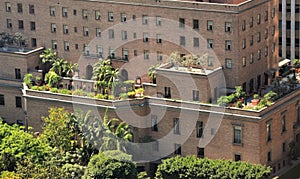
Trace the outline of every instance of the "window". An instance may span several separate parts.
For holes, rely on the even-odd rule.
[[[126,14],[125,13],[121,13],[121,22],[126,22]]]
[[[275,34],[275,26],[276,25],[272,26],[272,36],[276,35]]]
[[[257,37],[257,42],[259,43],[261,40],[261,34],[262,33],[258,32]]]
[[[123,40],[127,40],[127,31],[121,31],[122,39]]]
[[[74,27],[74,32],[77,33],[77,27]]]
[[[111,58],[115,58],[115,50],[111,48],[109,48],[109,54]]]
[[[56,32],[56,24],[55,23],[51,23],[51,32],[54,33]]]
[[[143,42],[148,42],[149,40],[149,34],[147,33],[143,33]]]
[[[68,9],[66,7],[62,7],[62,16],[64,17],[68,17]]]
[[[70,49],[69,50],[70,45],[69,42],[65,41],[64,44],[64,49],[65,51],[69,51]]]
[[[260,60],[261,58],[261,50],[259,49],[257,53],[257,59]]]
[[[235,154],[234,157],[234,161],[236,162],[241,161],[241,155],[239,154]]]
[[[64,34],[68,34],[69,30],[68,31],[69,28],[67,27],[69,26],[64,24],[63,27],[63,32]]]
[[[270,162],[272,161],[271,155],[271,151],[270,150],[267,154],[267,161]]]
[[[202,121],[197,121],[196,126],[196,134],[197,138],[199,138],[203,137],[204,125]]]
[[[213,66],[214,57],[208,57],[208,63],[207,61],[208,66]]]
[[[264,52],[264,56],[267,57],[268,55],[268,46],[266,46]]]
[[[174,149],[175,147],[174,154],[177,155],[181,155],[181,144],[174,144]]]
[[[226,40],[225,43],[225,50],[229,51],[230,49],[231,51],[231,40]]]
[[[147,23],[148,25],[148,16],[147,15],[143,15],[142,18],[142,24],[146,25]]]
[[[208,31],[212,31],[213,29],[213,21],[209,20],[207,22],[207,29]]]
[[[51,5],[50,10],[50,16],[55,16],[55,7],[52,7]]]
[[[86,44],[84,44],[83,47],[84,55],[89,55],[89,46]]]
[[[75,9],[73,9],[73,15],[76,16],[77,14],[77,10]]]
[[[148,50],[144,50],[144,59],[147,60],[149,59],[149,51]]]
[[[252,27],[253,27],[253,17],[250,18],[249,26]]]
[[[22,13],[23,12],[23,8],[21,3],[17,3],[17,9],[18,13]]]
[[[35,12],[34,5],[31,5],[30,3],[29,8],[29,14],[34,14]]]
[[[197,19],[193,19],[193,29],[199,29],[199,20]]]
[[[181,46],[185,46],[185,36],[180,36],[180,44]]]
[[[89,34],[88,27],[83,27],[83,36],[89,36]]]
[[[88,10],[87,9],[83,9],[82,12],[82,18],[87,20],[88,18]]]
[[[281,131],[283,134],[286,130],[286,116],[285,112],[284,112],[281,117]]]
[[[158,124],[157,119],[157,115],[151,115],[151,127],[152,131],[158,131]]]
[[[57,49],[57,41],[56,40],[52,40],[52,49]]]
[[[198,37],[194,37],[193,40],[193,46],[195,47],[199,47],[199,38]]]
[[[30,27],[31,31],[35,31],[36,29],[36,27],[35,22],[31,21],[30,23]]]
[[[162,21],[160,16],[156,16],[156,26],[161,26],[162,22]]]
[[[136,19],[136,15],[132,15],[132,20],[135,21]]]
[[[185,19],[183,18],[179,18],[179,26],[180,28],[184,28],[185,26]]]
[[[97,54],[98,57],[102,58],[103,54],[103,50],[102,46],[96,46],[96,50]]]
[[[231,32],[231,22],[225,22],[225,32]]]
[[[134,56],[138,56],[138,54],[137,50],[134,50]]]
[[[233,142],[235,144],[242,144],[242,126],[233,126],[234,131],[234,135]]]
[[[174,118],[173,121],[173,130],[174,134],[180,134],[180,123],[179,118]]]
[[[272,8],[271,13],[271,18],[274,18],[275,16],[275,8]]]
[[[78,49],[79,48],[78,44],[75,44],[75,49]]]
[[[242,57],[242,66],[245,67],[246,65],[246,57]]]
[[[11,19],[7,19],[7,28],[12,28],[12,20]]]
[[[137,37],[137,35],[134,31],[133,36],[133,38],[136,39]]]
[[[268,37],[268,29],[266,28],[264,32],[264,38],[267,39]]]
[[[244,38],[242,42],[242,48],[245,49],[246,47],[246,39]]]
[[[152,145],[153,152],[154,151],[159,151],[159,141],[154,141]]]
[[[22,98],[18,96],[15,97],[15,103],[16,101],[15,105],[16,103],[16,108],[22,108]]]
[[[266,128],[267,138],[267,142],[271,141],[272,139],[272,137],[271,128],[272,130],[271,125],[271,121],[268,121],[266,124]]]
[[[250,40],[250,46],[254,45],[253,44],[253,42],[254,36],[252,35],[251,34],[250,38],[249,42]]]
[[[227,69],[231,69],[232,67],[232,60],[228,58],[226,59],[225,60],[225,66]]]
[[[95,12],[95,20],[101,20],[101,17],[100,12],[101,11],[97,10]]]
[[[15,79],[21,79],[21,70],[17,68],[15,68]]]
[[[207,40],[208,46],[208,48],[213,49],[214,45],[214,43],[213,39],[209,39]]]
[[[242,22],[242,31],[245,31],[246,29],[246,21],[244,19]]]
[[[258,14],[257,17],[257,24],[260,24],[261,22],[261,14]]]
[[[6,12],[11,12],[11,3],[7,2],[5,4]]]
[[[267,21],[268,21],[268,11],[265,11],[264,14],[264,20]]]
[[[197,157],[200,158],[204,158],[205,157],[204,148],[197,147]]]
[[[275,43],[272,43],[272,49],[271,49],[273,53],[275,50]]]
[[[113,29],[109,29],[108,33],[109,31],[109,39],[114,39],[114,30]]]
[[[162,38],[161,34],[157,34],[157,40],[156,38],[157,43],[162,43]]]
[[[163,56],[162,52],[157,52],[157,61],[161,62],[163,60]]]
[[[100,28],[96,28],[96,37],[101,37],[101,29]]]
[[[24,29],[24,24],[23,20],[18,20],[18,25],[19,29],[22,29],[20,30]]]
[[[282,144],[282,152],[285,153],[286,151],[286,143],[284,141]]]
[[[192,91],[193,95],[193,101],[199,101],[199,90],[194,90]]]
[[[5,99],[3,94],[0,94],[0,105],[5,105]]]
[[[31,38],[31,45],[32,47],[36,47],[37,45],[37,43],[36,38]]]
[[[249,61],[251,65],[252,64],[254,60],[253,59],[253,53],[250,53]]]
[[[167,98],[171,98],[171,91],[170,87],[166,87],[164,88],[165,90],[165,96],[163,97]]]

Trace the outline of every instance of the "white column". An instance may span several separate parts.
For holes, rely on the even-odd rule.
[[[291,0],[291,58],[290,58],[292,61],[292,65],[293,63],[294,58],[295,60],[295,22],[296,24],[295,19],[295,0]]]
[[[285,58],[286,58],[286,0],[282,0],[282,57]]]

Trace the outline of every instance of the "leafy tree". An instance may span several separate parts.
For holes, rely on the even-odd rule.
[[[43,63],[47,63],[48,62],[52,64],[54,62],[55,62],[57,58],[56,51],[52,51],[52,49],[50,48],[46,49],[44,51],[40,56],[40,57]]]
[[[234,162],[227,160],[211,160],[206,158],[204,159],[197,158],[194,156],[189,156],[185,157],[175,156],[177,157],[170,158],[163,161],[158,167],[156,174],[156,178],[159,179],[163,178],[166,179],[192,178],[206,179],[207,178],[216,179],[220,179],[220,178],[224,179],[239,178],[258,179],[268,178],[271,171],[270,167],[261,166],[261,165],[250,164],[246,162]]]
[[[48,83],[48,86],[53,87],[57,86],[58,83],[60,79],[60,76],[53,71],[49,71],[45,76],[45,82]]]
[[[156,68],[161,64],[156,64],[158,65],[154,65],[150,67],[149,67],[148,71],[148,75],[151,81],[155,84],[156,84]]]
[[[103,154],[104,153],[100,153],[98,154],[93,156],[90,161],[85,171],[84,177],[82,178],[87,179],[97,179],[108,178],[129,179],[127,178],[133,179],[137,178],[137,173],[136,166],[135,164],[131,162],[118,160],[111,157]]]

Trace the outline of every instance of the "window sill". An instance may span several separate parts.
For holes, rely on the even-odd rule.
[[[232,143],[233,146],[239,146],[243,147],[243,143]]]

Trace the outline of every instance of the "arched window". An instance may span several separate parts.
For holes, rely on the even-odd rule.
[[[123,79],[124,80],[128,80],[128,74],[127,70],[123,69],[121,71],[121,75]]]

